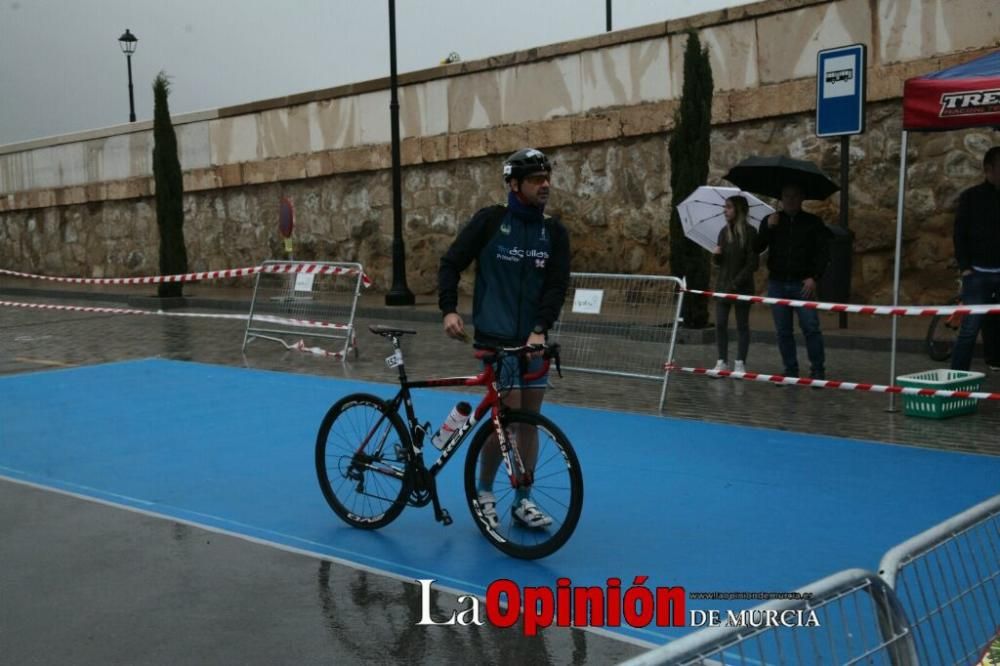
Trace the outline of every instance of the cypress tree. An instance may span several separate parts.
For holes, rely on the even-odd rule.
[[[184,215],[183,208],[183,186],[182,173],[178,155],[176,137],[168,108],[169,82],[167,76],[161,71],[153,82],[154,102],[154,130],[153,169],[156,193],[156,210],[160,241],[159,254],[160,274],[165,275],[185,273],[189,270],[183,232]],[[158,284],[159,297],[178,297],[183,295],[183,284],[178,282]]]
[[[711,114],[713,88],[713,78],[707,48],[702,48],[696,32],[690,31],[688,37],[684,58],[684,79],[680,105],[675,117],[675,126],[669,142],[672,198],[670,225],[670,265],[672,274],[686,279],[689,288],[706,290],[709,286],[710,262],[711,255],[684,235],[676,207],[698,187],[706,183],[709,169]],[[687,328],[702,328],[708,325],[708,300],[700,297],[685,298],[682,314]]]

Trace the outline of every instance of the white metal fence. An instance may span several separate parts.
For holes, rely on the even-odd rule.
[[[851,569],[832,575],[797,591],[802,598],[767,602],[747,612],[750,618],[785,617],[786,621],[770,627],[766,621],[740,626],[719,626],[698,631],[625,662],[626,666],[757,666],[774,665],[863,664],[875,666],[908,666],[915,663],[912,638],[900,605],[884,581],[874,573],[859,569]],[[819,626],[784,626],[797,623],[798,616],[808,621],[813,612]]]
[[[279,342],[287,348],[295,346],[293,339],[314,338],[339,341],[338,349],[332,350],[332,355],[344,357],[352,349],[357,353],[354,320],[364,275],[361,264],[354,263],[281,261],[265,261],[257,276],[243,343],[243,351],[255,337]]]
[[[878,575],[859,569],[846,570],[797,591],[810,599],[769,602],[754,610],[816,610],[819,626],[808,627],[728,626],[700,630],[624,663],[629,666],[768,665],[858,664],[904,666],[926,666],[969,665],[999,663],[982,659],[992,645],[1000,651],[1000,494],[957,515],[889,550],[882,558]]]
[[[570,286],[560,319],[553,329],[552,338],[561,344],[564,368],[577,371],[661,381],[660,411],[665,399],[669,376],[663,365],[672,359],[679,325],[684,285],[682,280],[671,276],[583,273],[572,273]]]
[[[950,664],[976,664],[1000,629],[1000,496],[996,496],[920,534],[888,551],[880,563],[880,575],[895,592],[906,612],[913,630],[920,663],[944,666]]]

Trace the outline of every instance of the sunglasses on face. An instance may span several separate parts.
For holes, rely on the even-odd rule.
[[[547,173],[537,174],[526,176],[523,180],[529,184],[537,186],[547,182],[551,183],[551,175]]]

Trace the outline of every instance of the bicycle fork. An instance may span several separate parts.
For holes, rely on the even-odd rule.
[[[512,488],[516,489],[520,487],[530,487],[533,482],[533,473],[526,468],[517,445],[517,436],[514,425],[507,428],[501,427],[498,419],[494,419],[494,424],[496,431],[502,459]]]

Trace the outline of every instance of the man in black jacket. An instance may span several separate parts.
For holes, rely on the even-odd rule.
[[[760,227],[757,240],[757,252],[769,251],[767,263],[769,271],[767,296],[783,299],[808,300],[815,296],[817,284],[829,262],[829,232],[820,218],[801,209],[805,196],[804,188],[796,184],[786,184],[782,190],[782,211],[771,214]],[[798,315],[800,328],[804,336],[811,367],[810,378],[825,379],[825,350],[817,310],[805,308],[794,308]],[[799,371],[796,344],[793,331],[793,308],[787,306],[772,306],[772,312],[785,376],[798,377]]]
[[[529,148],[517,151],[505,160],[503,172],[508,189],[508,204],[487,207],[477,212],[461,231],[439,264],[439,302],[445,334],[456,339],[466,339],[464,320],[457,312],[459,275],[475,260],[477,264],[473,303],[474,336],[477,342],[495,346],[514,346],[544,344],[547,333],[559,316],[569,284],[570,274],[570,249],[567,231],[560,221],[543,213],[550,194],[551,164],[541,151]],[[517,357],[508,357],[499,378],[501,386],[514,386],[503,400],[507,406],[536,412],[540,410],[547,381],[545,375],[524,385]],[[495,527],[499,523],[492,483],[501,460],[494,436],[490,450],[484,449],[479,481],[479,503],[485,518]],[[524,526],[543,529],[553,521],[530,498],[530,487],[521,486],[516,492],[511,514]],[[523,428],[517,437],[520,454],[529,468],[533,467],[537,453],[537,431]],[[536,356],[524,371],[530,373],[541,369],[543,360]]]
[[[1000,147],[993,147],[987,151],[983,159],[984,182],[966,190],[960,195],[954,225],[954,239],[955,257],[962,276],[962,302],[969,305],[1000,302]],[[966,370],[970,368],[975,342],[985,315],[964,316],[952,355],[952,369]],[[988,354],[994,343],[992,339],[986,342]],[[988,336],[996,335],[995,331],[987,331]]]

